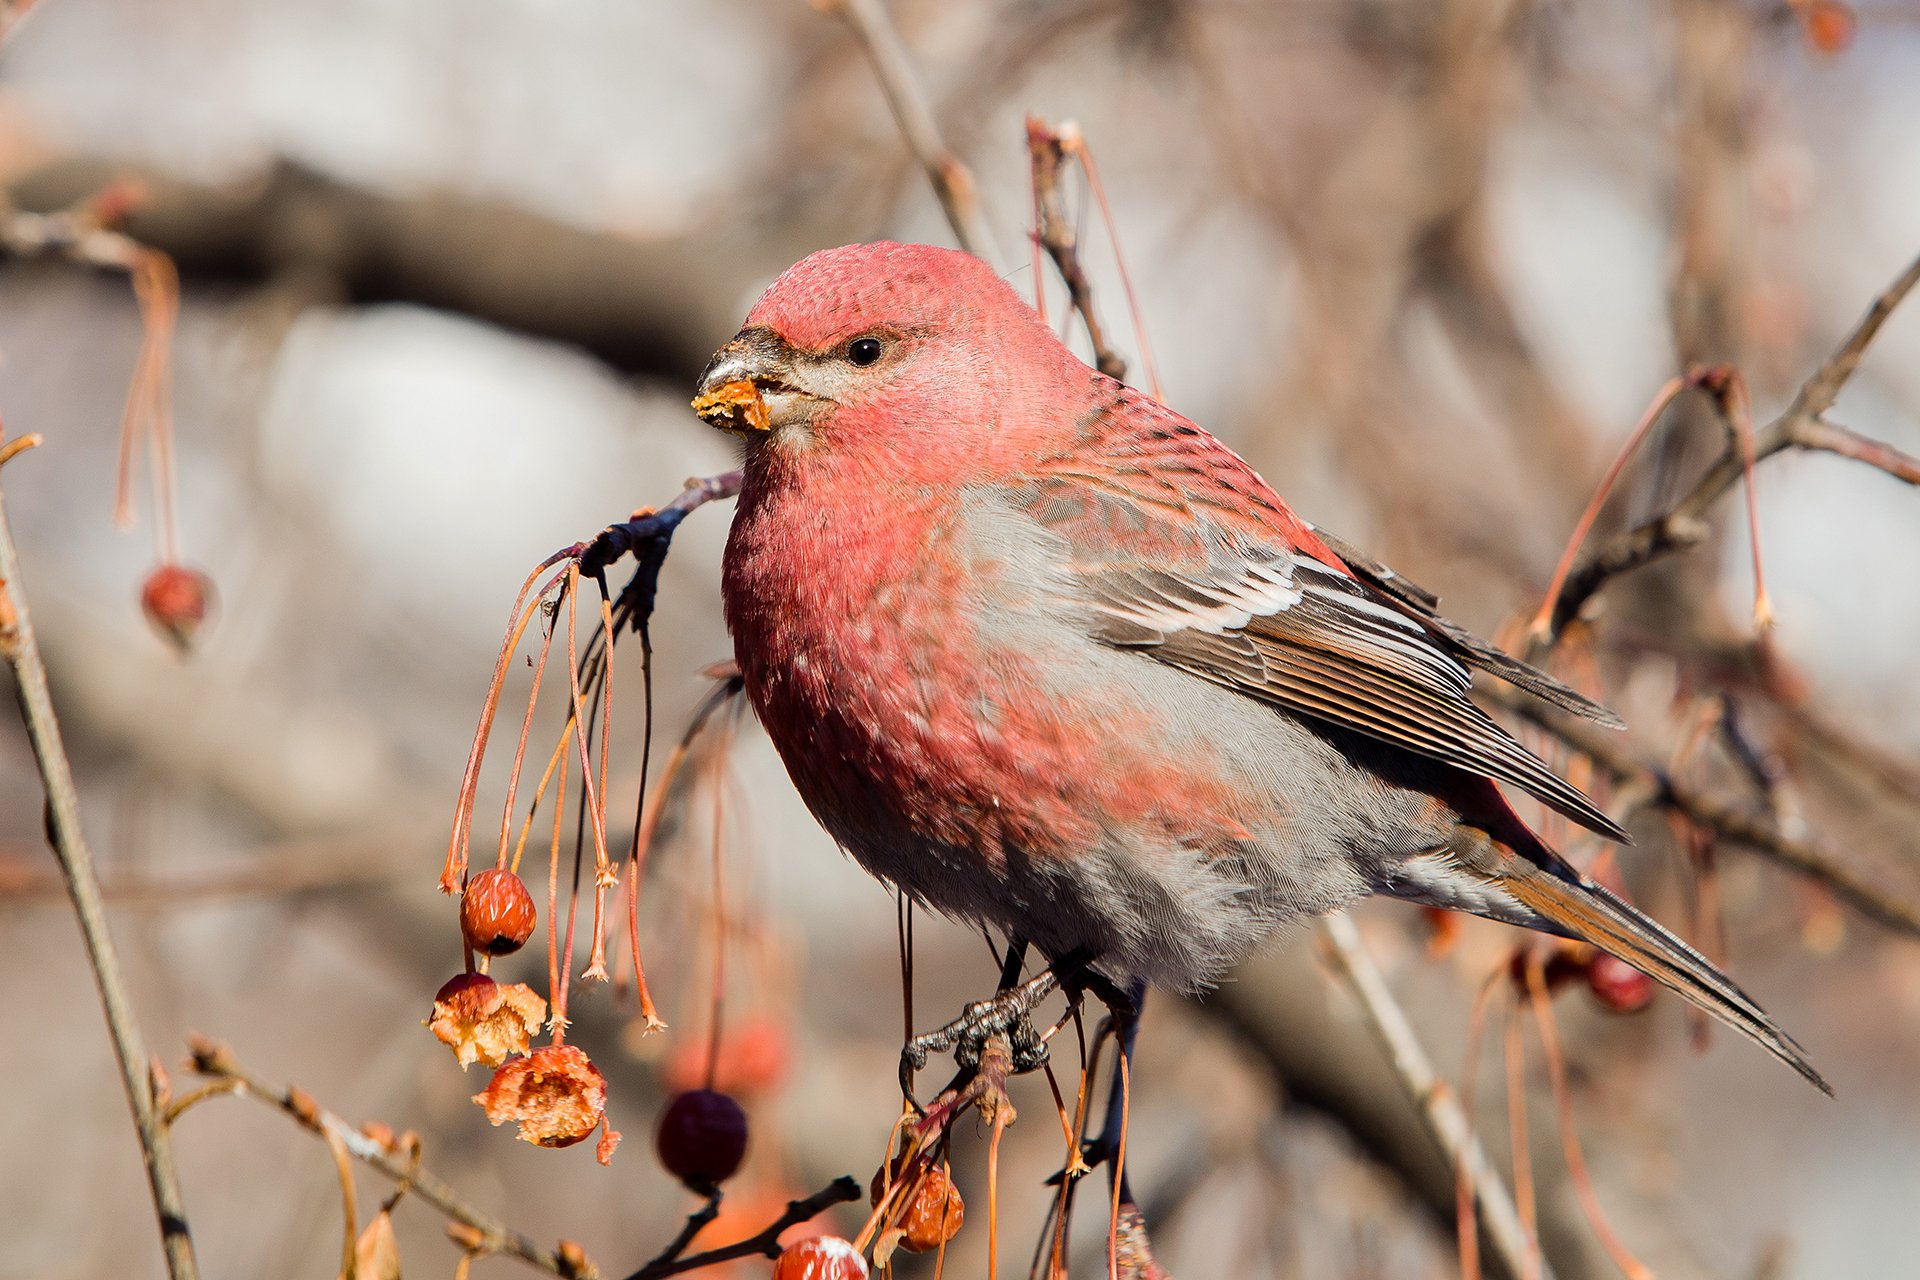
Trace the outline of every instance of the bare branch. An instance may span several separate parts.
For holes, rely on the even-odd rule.
[[[521,1232],[468,1203],[458,1192],[419,1162],[417,1154],[379,1140],[318,1105],[311,1096],[296,1088],[276,1089],[241,1067],[226,1046],[197,1038],[190,1044],[194,1071],[230,1086],[231,1093],[253,1097],[284,1112],[309,1130],[395,1182],[473,1234],[462,1241],[479,1253],[508,1255],[566,1280],[589,1280],[599,1274],[575,1244],[563,1241],[549,1251]]]
[[[1027,116],[1026,126],[1040,245],[1047,251],[1068,289],[1073,307],[1080,314],[1095,354],[1095,365],[1101,372],[1117,380],[1125,380],[1128,364],[1112,347],[1094,311],[1091,287],[1078,256],[1077,236],[1060,190],[1060,170],[1067,154],[1061,135],[1036,116]]]
[[[198,1269],[167,1130],[158,1113],[147,1051],[129,1000],[107,924],[91,852],[80,824],[78,798],[26,600],[21,593],[20,563],[0,495],[0,652],[15,677],[16,694],[47,798],[46,829],[74,907],[107,1020],[117,1060],[141,1144],[171,1280],[196,1280]],[[24,449],[12,448],[4,456],[17,457]]]
[[[1795,433],[1794,443],[1800,448],[1826,451],[1876,467],[1908,485],[1920,485],[1920,460],[1890,445],[1863,435],[1849,428],[1822,418],[1807,419]]]
[[[839,14],[849,23],[866,52],[905,141],[929,179],[960,247],[977,256],[987,257],[987,237],[979,216],[973,180],[969,170],[943,140],[898,32],[888,14],[882,0],[818,0],[823,9]]]
[[[1319,923],[1340,976],[1352,991],[1405,1090],[1450,1161],[1463,1170],[1478,1203],[1491,1246],[1509,1275],[1552,1280],[1552,1271],[1523,1226],[1513,1200],[1485,1153],[1455,1092],[1439,1076],[1351,921],[1343,912],[1325,918]]]
[[[1865,351],[1892,312],[1920,281],[1920,261],[1918,257],[1876,300],[1844,341],[1803,384],[1790,406],[1755,437],[1753,460],[1760,461],[1789,448],[1826,450],[1865,461],[1913,484],[1915,461],[1886,446],[1821,420],[1859,365]],[[1738,480],[1744,470],[1741,449],[1731,446],[1718,457],[1690,492],[1659,517],[1616,535],[1583,560],[1569,577],[1545,632],[1550,643],[1610,579],[1698,544],[1709,529],[1706,518],[1714,503]]]
[[[1916,258],[1872,303],[1865,314],[1838,348],[1804,384],[1782,419],[1787,421],[1818,418],[1830,409],[1847,382],[1855,372],[1867,348],[1893,313],[1920,281],[1920,258]]]
[[[682,1257],[663,1256],[630,1275],[626,1280],[657,1280],[728,1261],[756,1256],[775,1257],[780,1251],[779,1237],[791,1227],[808,1221],[834,1205],[860,1199],[861,1187],[853,1177],[843,1175],[806,1199],[789,1202],[782,1215],[756,1235],[729,1245]]]
[[[1613,738],[1518,693],[1489,687],[1482,692],[1501,706],[1537,724],[1598,764],[1619,784],[1649,795],[1649,803],[1668,808],[1713,831],[1720,839],[1747,848],[1813,879],[1863,915],[1900,932],[1920,937],[1920,905],[1903,900],[1862,870],[1856,869],[1812,843],[1789,836],[1771,822],[1639,761]]]

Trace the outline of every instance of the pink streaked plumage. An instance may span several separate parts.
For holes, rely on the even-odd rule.
[[[769,430],[748,432],[745,482],[724,562],[724,603],[747,693],[812,813],[865,868],[928,905],[1032,943],[1052,958],[1089,957],[1107,975],[1188,989],[1209,981],[1278,926],[1376,891],[1584,939],[1638,966],[1820,1082],[1793,1042],[1721,972],[1665,930],[1576,873],[1515,817],[1495,783],[1514,785],[1598,832],[1625,837],[1606,815],[1524,749],[1467,699],[1471,668],[1489,671],[1595,720],[1611,714],[1439,619],[1430,598],[1358,558],[1359,576],[1237,454],[1180,415],[1083,365],[983,262],[930,246],[873,244],[815,253],[775,281],[707,371],[705,388],[750,379],[769,406]]]

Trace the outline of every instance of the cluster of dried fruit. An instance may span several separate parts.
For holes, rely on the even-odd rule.
[[[547,1017],[547,1002],[525,983],[501,984],[485,973],[470,970],[452,978],[437,991],[427,1028],[452,1050],[463,1069],[476,1062],[497,1069],[485,1090],[473,1096],[494,1126],[517,1121],[519,1138],[544,1147],[566,1147],[584,1140],[605,1121],[606,1081],[584,1052],[560,1041],[533,1049],[531,1041]],[[536,907],[523,881],[512,871],[498,866],[478,872],[469,879],[461,896],[460,924],[468,952],[487,957],[510,955],[526,944],[537,924]],[[601,1163],[608,1163],[621,1135],[607,1127],[596,1150]]]

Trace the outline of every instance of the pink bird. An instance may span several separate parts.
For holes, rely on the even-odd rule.
[[[959,251],[883,242],[816,252],[780,276],[705,371],[697,410],[745,438],[744,484],[725,555],[722,593],[745,690],[812,814],[866,870],[920,903],[1036,947],[1053,963],[1112,981],[1190,991],[1210,983],[1277,928],[1376,892],[1585,941],[1631,964],[1754,1040],[1825,1090],[1799,1046],[1720,970],[1680,939],[1574,869],[1519,820],[1498,787],[1512,785],[1591,830],[1621,841],[1626,833],[1468,699],[1477,668],[1575,713],[1619,727],[1612,713],[1437,616],[1435,598],[1314,531],[1243,459],[1190,420],[1082,363],[988,265]]]

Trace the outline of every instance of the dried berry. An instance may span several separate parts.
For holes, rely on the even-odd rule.
[[[517,875],[503,868],[490,868],[473,875],[463,892],[460,913],[461,926],[467,945],[474,950],[492,956],[505,955],[519,950],[533,933],[536,921],[536,910],[530,893]]]
[[[964,1220],[964,1204],[960,1194],[944,1171],[936,1166],[926,1168],[905,1214],[897,1221],[901,1233],[900,1246],[912,1252],[930,1252],[951,1240],[960,1230]]]
[[[463,1069],[475,1062],[495,1068],[512,1055],[528,1053],[531,1035],[546,1017],[546,1002],[526,984],[499,984],[485,974],[464,973],[448,981],[436,994],[427,1028],[454,1052]]]
[[[1597,953],[1588,964],[1586,975],[1589,988],[1601,1005],[1616,1012],[1629,1013],[1644,1009],[1652,1000],[1655,993],[1654,980],[1625,962],[1605,953]]]
[[[150,573],[142,585],[140,598],[143,611],[151,624],[180,650],[185,651],[211,612],[213,596],[212,581],[203,573],[175,564],[163,564]]]
[[[869,1272],[866,1262],[851,1242],[836,1236],[821,1236],[798,1242],[788,1247],[780,1254],[773,1271],[772,1280],[867,1280]]]
[[[705,1193],[734,1174],[743,1160],[748,1140],[748,1123],[744,1111],[732,1097],[717,1091],[696,1088],[677,1095],[670,1101],[661,1118],[655,1141],[661,1164],[694,1191]]]
[[[472,1099],[484,1108],[490,1122],[497,1126],[511,1120],[518,1122],[520,1139],[546,1147],[565,1147],[586,1139],[604,1116],[606,1097],[605,1078],[580,1049],[570,1045],[549,1045],[499,1067],[487,1089]]]

